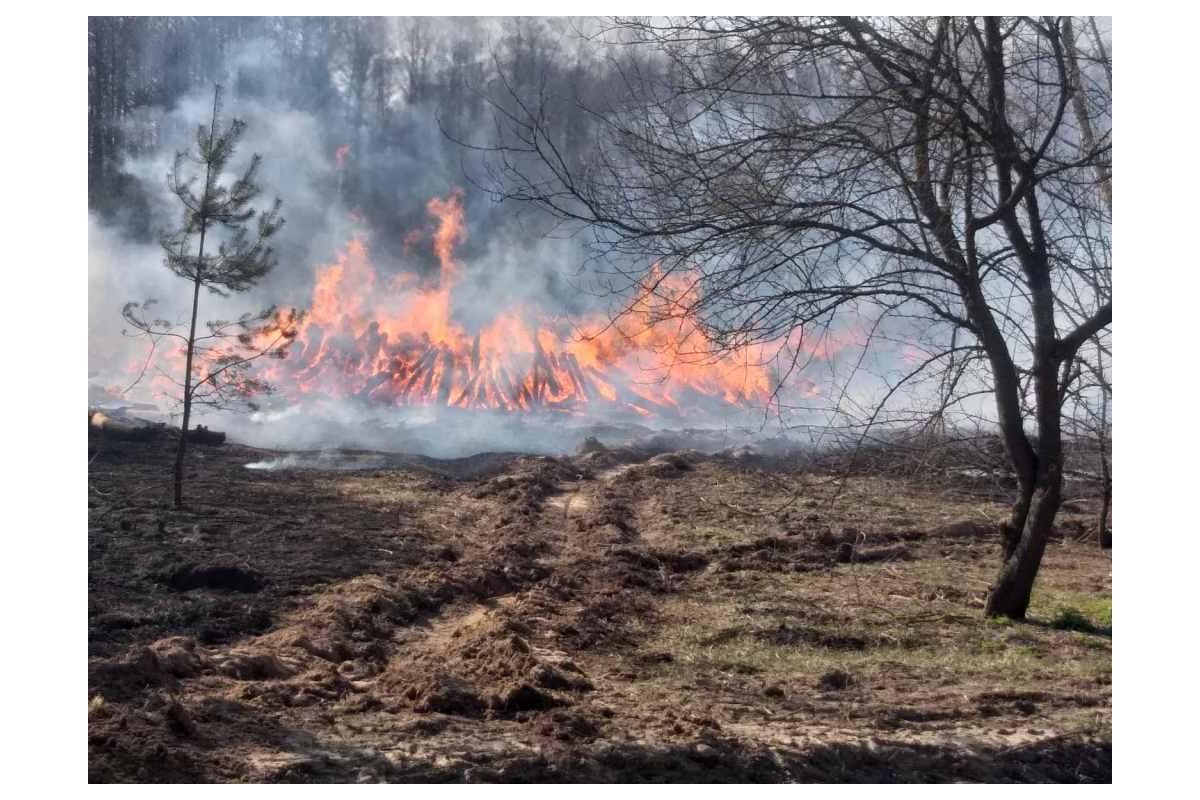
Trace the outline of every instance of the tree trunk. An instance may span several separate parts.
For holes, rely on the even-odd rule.
[[[1035,487],[1033,481],[1022,477],[1019,481],[1019,490],[1018,499],[1014,502],[1009,520],[1001,524],[1002,552],[1002,561],[1008,560],[1015,552],[1019,544],[1033,503]]]
[[[986,616],[1001,616],[1016,620],[1023,620],[1029,605],[1036,576],[1062,500],[1063,455],[1056,383],[1056,363],[1043,358],[1036,373],[1038,440],[1035,453],[1035,470],[1031,481],[1027,473],[1021,478],[1021,489],[1004,532],[1002,563],[999,573],[988,595],[985,610]]]
[[[200,279],[197,275],[194,281],[194,289],[189,336],[187,346],[183,400],[183,415],[174,468],[174,506],[180,509],[183,505],[183,475],[189,428],[192,397],[192,387],[191,383]],[[202,229],[199,251],[199,259],[203,259],[204,233]]]
[[[194,274],[194,286],[189,335],[187,341],[187,345],[183,401],[183,416],[174,470],[174,504],[177,509],[183,507],[183,475],[189,428],[192,399],[192,374],[199,291],[201,286],[205,243],[208,215],[201,215],[200,236]],[[207,154],[203,194],[201,201],[202,208],[206,208],[212,196],[212,159]],[[216,129],[219,98],[219,86],[214,92],[212,121],[210,127],[209,148],[211,152]]]
[[[1108,523],[1111,506],[1112,492],[1112,484],[1111,467],[1107,452],[1109,437],[1108,405],[1111,394],[1111,386],[1104,380],[1103,349],[1098,346],[1097,351],[1097,374],[1103,389],[1101,397],[1101,415],[1099,445],[1103,481],[1102,502],[1098,523],[1098,540],[1101,548],[1110,548],[1112,544]]]
[[[1112,547],[1112,538],[1108,520],[1109,520],[1112,494],[1111,483],[1107,483],[1103,493],[1101,510],[1099,516],[1099,527],[1098,538],[1101,549],[1108,549]]]
[[[1048,485],[1040,485],[1035,491],[1020,537],[1012,551],[1003,561],[999,574],[988,595],[985,612],[989,616],[1002,616],[1017,620],[1024,619],[1029,605],[1034,584],[1061,500],[1061,479],[1048,481]]]

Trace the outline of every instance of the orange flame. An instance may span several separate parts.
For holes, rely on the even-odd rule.
[[[542,408],[584,413],[592,405],[624,408],[644,417],[667,411],[678,414],[698,404],[768,404],[776,387],[767,366],[768,347],[759,344],[724,351],[716,346],[692,311],[701,295],[697,275],[652,270],[627,309],[614,325],[599,316],[571,322],[528,307],[499,308],[491,321],[470,332],[452,316],[453,290],[462,273],[453,251],[467,236],[460,189],[444,197],[430,199],[426,209],[432,221],[432,248],[440,267],[436,285],[406,271],[386,280],[374,272],[363,236],[354,236],[333,264],[318,268],[310,313],[303,319],[288,359],[273,363],[266,378],[293,396],[359,397],[386,404],[522,410]],[[426,238],[409,235],[405,237],[405,251]]]

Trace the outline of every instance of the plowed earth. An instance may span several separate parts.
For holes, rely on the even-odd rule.
[[[1002,625],[982,619],[982,601],[997,562],[1003,496],[944,478],[844,477],[746,457],[601,449],[568,458],[493,455],[440,464],[427,460],[376,470],[246,470],[244,465],[277,456],[235,445],[193,449],[185,511],[169,506],[170,444],[93,441],[89,475],[89,768],[92,781],[380,782],[421,781],[1105,781],[1111,780],[1111,558],[1079,537],[1094,511],[1085,500],[1069,506],[1045,560],[1028,623]]]

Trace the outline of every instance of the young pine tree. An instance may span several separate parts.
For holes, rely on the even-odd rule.
[[[125,318],[150,337],[172,336],[182,341],[186,359],[182,384],[182,423],[174,467],[174,501],[177,508],[183,504],[184,468],[192,410],[196,403],[219,406],[233,395],[242,397],[266,387],[243,371],[250,361],[261,356],[282,357],[295,334],[295,314],[283,315],[271,309],[236,321],[207,322],[207,333],[196,336],[201,287],[222,297],[251,288],[276,265],[276,256],[268,242],[283,226],[278,197],[267,211],[252,206],[262,192],[255,179],[262,159],[255,153],[243,173],[227,185],[221,181],[246,125],[236,118],[226,128],[221,125],[221,86],[215,87],[211,120],[198,128],[194,152],[179,152],[166,182],[183,207],[181,226],[160,237],[168,269],[191,283],[192,302],[186,337],[161,320],[152,321],[138,317],[136,304],[126,305]]]

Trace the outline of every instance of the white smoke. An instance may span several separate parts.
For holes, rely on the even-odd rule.
[[[534,215],[518,218],[512,206],[497,207],[469,190],[459,163],[450,161],[434,114],[423,108],[397,108],[395,117],[407,133],[402,147],[367,153],[358,140],[331,141],[334,121],[289,106],[269,90],[278,62],[268,49],[244,46],[230,57],[230,70],[258,87],[253,93],[227,92],[221,118],[243,118],[248,128],[228,169],[237,174],[255,153],[261,154],[262,206],[281,196],[286,224],[273,243],[279,254],[279,266],[251,291],[227,298],[201,294],[200,320],[225,319],[270,306],[307,308],[317,268],[335,261],[340,248],[365,225],[345,203],[335,150],[348,145],[348,159],[364,159],[395,180],[372,195],[376,223],[388,228],[365,231],[372,264],[382,278],[398,272],[424,272],[436,266],[427,250],[406,254],[389,245],[414,228],[430,225],[423,208],[428,200],[466,187],[466,240],[458,250],[462,270],[453,295],[453,314],[467,330],[478,329],[501,312],[523,307],[571,316],[611,312],[618,299],[589,293],[594,284],[579,240],[543,236],[550,228]],[[532,424],[501,414],[367,408],[351,403],[290,406],[275,399],[256,415],[196,411],[198,420],[229,431],[234,439],[262,447],[313,449],[331,446],[404,450],[447,456],[487,450],[561,451],[573,448],[592,428],[560,419]],[[132,382],[149,349],[147,340],[122,334],[121,308],[125,303],[155,299],[154,316],[183,323],[190,306],[189,285],[166,269],[157,243],[129,235],[130,217],[120,213],[106,222],[89,214],[89,379],[97,385],[123,387]],[[212,91],[196,90],[170,108],[143,108],[128,124],[157,129],[162,147],[127,160],[122,167],[140,189],[149,215],[142,226],[159,232],[179,225],[180,205],[165,183],[177,151],[193,145],[197,127],[207,123],[212,114]],[[760,428],[770,419],[759,410],[730,410],[727,420],[710,414],[701,420],[657,420],[656,425]],[[125,399],[158,402],[166,412],[175,410],[144,378]],[[637,419],[611,420],[637,433]],[[387,209],[396,208],[394,227],[387,224]]]

